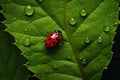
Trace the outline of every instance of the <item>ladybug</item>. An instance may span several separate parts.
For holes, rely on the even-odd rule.
[[[47,48],[50,49],[48,48],[53,48],[57,46],[60,42],[62,38],[62,32],[59,30],[58,30],[51,32],[46,38],[45,44],[46,48]]]

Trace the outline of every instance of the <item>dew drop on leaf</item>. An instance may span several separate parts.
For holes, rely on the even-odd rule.
[[[69,24],[73,26],[77,23],[75,19],[74,18],[70,18],[69,23]]]
[[[30,54],[31,51],[29,47],[27,48],[27,52],[29,52]]]
[[[90,41],[89,37],[86,37],[84,42],[86,43],[84,44],[89,44],[90,42]]]
[[[85,9],[83,9],[80,11],[80,15],[83,17],[87,16],[87,13]]]
[[[53,67],[55,70],[59,68],[58,67],[55,63],[53,66]]]
[[[119,24],[119,20],[117,20],[114,24],[115,26]]]
[[[31,42],[30,39],[26,38],[24,41],[23,45],[24,43],[24,47],[25,45],[26,47],[30,46]]]
[[[44,2],[44,0],[39,0],[40,3]]]
[[[14,18],[15,22],[17,19],[18,18]]]
[[[87,62],[85,58],[82,58],[80,59],[82,64],[86,64]]]
[[[26,32],[29,30],[25,29],[23,30]]]
[[[70,60],[72,58],[69,56],[67,56],[67,59]]]
[[[30,5],[26,6],[24,8],[25,15],[30,16],[32,16],[33,15],[35,10],[33,9],[35,8]]]
[[[102,36],[99,36],[97,40],[98,43],[102,43],[103,41]]]
[[[109,28],[108,26],[104,28],[104,32],[106,33],[110,31],[110,26]]]
[[[101,64],[104,60],[102,59],[100,60]]]
[[[114,52],[110,51],[111,54],[114,54]]]

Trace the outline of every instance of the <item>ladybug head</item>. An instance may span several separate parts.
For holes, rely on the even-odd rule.
[[[62,36],[62,32],[59,30],[54,31],[59,35]]]

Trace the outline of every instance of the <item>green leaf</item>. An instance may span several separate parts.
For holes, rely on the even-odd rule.
[[[117,27],[118,21],[117,23],[118,15],[118,0],[50,0],[52,1],[44,0],[9,0],[7,1],[1,0],[1,4],[3,8],[3,13],[7,20],[6,20],[5,24],[7,27],[7,31],[9,32],[15,37],[16,43],[15,43],[22,52],[22,55],[26,57],[29,60],[26,64],[27,68],[31,71],[35,73],[35,76],[42,80],[100,80],[100,78],[102,74],[102,72],[106,67],[109,63],[112,57],[111,46],[112,48],[112,43],[115,31]],[[45,48],[45,40],[48,33],[46,33],[54,30],[61,30],[62,32],[62,41],[60,45],[54,49],[49,50]],[[108,7],[111,6],[113,7]]]
[[[14,38],[7,32],[2,30],[6,29],[5,28],[5,26],[0,24],[0,80],[22,80],[20,79],[24,80],[28,80],[29,77],[28,72],[28,71],[25,66],[22,65],[25,64],[26,60],[23,56],[20,55],[21,51],[14,45],[12,43],[14,42]]]

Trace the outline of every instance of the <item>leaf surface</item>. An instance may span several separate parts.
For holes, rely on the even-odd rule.
[[[6,18],[7,19],[5,24],[7,27],[7,31],[9,32],[15,37],[16,43],[15,43],[18,47],[23,53],[21,54],[23,55],[28,59],[28,63],[25,65],[29,68],[28,69],[35,73],[35,76],[42,80],[96,80],[100,80],[101,74],[102,76],[102,71],[103,71],[110,61],[112,57],[111,46],[112,48],[112,42],[117,25],[118,11],[118,6],[117,8],[118,1],[116,0],[21,0],[11,0],[7,1],[1,0],[2,5],[3,9],[3,13]],[[61,30],[62,32],[62,42],[59,47],[57,47],[54,49],[49,50],[45,48],[45,40],[48,33],[46,33],[55,30]]]
[[[1,24],[0,25],[0,39],[1,37],[0,42],[0,70],[1,68],[0,73],[0,80],[22,80],[20,79],[24,80],[28,80],[29,77],[28,72],[28,71],[25,66],[22,65],[25,64],[26,60],[21,54],[20,56],[21,51],[14,45],[12,43],[14,42],[14,38],[7,32],[2,30],[6,29],[5,28],[5,26]]]

